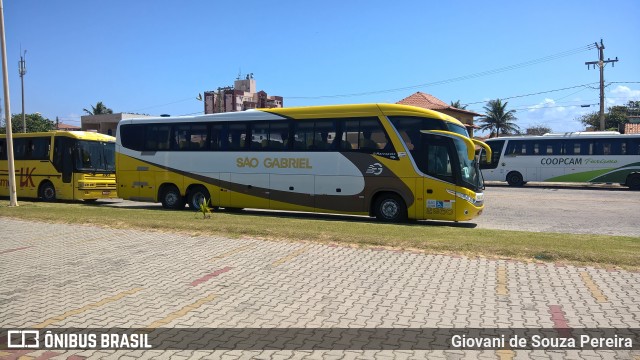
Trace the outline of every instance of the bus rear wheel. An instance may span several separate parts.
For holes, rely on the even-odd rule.
[[[205,204],[211,200],[210,195],[207,189],[203,186],[195,186],[189,191],[188,200],[188,204],[190,209],[196,210],[200,210],[201,204],[205,203]]]
[[[44,182],[40,185],[39,194],[39,198],[40,198],[45,201],[50,202],[55,201],[56,199],[56,191],[54,186],[51,182],[48,181]]]
[[[522,174],[518,172],[511,172],[507,175],[506,179],[507,183],[511,186],[523,186],[524,182]]]
[[[397,194],[386,193],[381,195],[375,200],[373,212],[375,216],[379,221],[390,222],[402,222],[407,220],[407,211],[405,203]]]
[[[163,208],[167,209],[171,209],[175,210],[184,208],[184,200],[177,187],[171,185],[167,185],[162,188],[160,194],[160,198]]]
[[[640,173],[635,173],[629,175],[626,180],[626,186],[633,190],[640,190]]]

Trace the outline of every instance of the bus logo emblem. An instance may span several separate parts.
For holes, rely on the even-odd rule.
[[[379,175],[382,173],[383,169],[382,165],[379,163],[375,163],[371,165],[370,164],[366,171],[367,174]]]

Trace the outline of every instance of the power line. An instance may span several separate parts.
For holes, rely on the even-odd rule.
[[[520,95],[511,96],[507,97],[497,97],[502,100],[505,100],[543,94],[548,93],[561,91],[575,88],[584,87],[580,90],[567,95],[556,100],[564,99],[565,98],[578,93],[587,89],[598,89],[597,87],[595,88],[588,86],[593,84],[597,84],[598,82],[589,83],[562,88],[543,91],[532,93]],[[609,82],[606,86],[613,84],[631,84],[640,83],[640,82],[626,81],[618,81],[614,82]],[[487,100],[481,101],[464,103],[463,105],[471,105],[483,103],[487,103]],[[618,98],[623,98],[621,97],[607,97],[611,99]]]
[[[559,53],[528,61],[495,69],[480,72],[444,80],[397,88],[357,93],[331,95],[309,96],[284,96],[285,98],[292,99],[317,99],[332,98],[351,97],[368,95],[385,93],[401,91],[444,84],[471,79],[479,77],[486,76],[534,65],[587,51],[595,48],[593,43],[589,45],[565,51]]]
[[[505,100],[530,96],[548,93],[566,90],[580,87],[584,87],[592,84],[596,84],[598,82],[592,82],[594,83],[589,83],[585,84],[562,88],[532,93],[507,97],[498,97],[499,99],[504,100]],[[463,105],[471,105],[481,103],[486,103],[486,100],[482,101],[464,103]]]
[[[546,106],[534,105],[526,107],[518,108],[512,110],[534,110],[541,109],[560,108],[564,108],[572,106],[579,107],[577,106],[584,107],[588,107],[584,105],[594,106],[592,105],[598,105],[598,103],[594,103],[590,104],[570,105],[562,105]]]

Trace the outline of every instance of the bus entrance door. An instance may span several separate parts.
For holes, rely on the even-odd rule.
[[[425,218],[437,220],[454,220],[456,212],[456,192],[455,177],[454,173],[455,165],[456,150],[452,139],[448,137],[430,134],[422,134],[422,150],[416,160],[418,167],[427,175],[423,181]]]
[[[74,186],[73,172],[74,170],[74,160],[77,152],[74,149],[74,140],[66,137],[54,137],[54,143],[53,164],[55,168],[60,174],[61,182],[57,182],[55,186],[56,198],[73,198]],[[80,177],[81,173],[75,176]]]

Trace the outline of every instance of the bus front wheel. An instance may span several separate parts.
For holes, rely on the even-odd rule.
[[[49,202],[55,201],[56,199],[56,191],[54,185],[50,182],[46,181],[40,185],[39,193],[39,197],[43,200]]]
[[[387,194],[382,194],[376,199],[373,212],[378,220],[386,222],[401,222],[406,220],[407,216],[407,210],[404,201],[397,194],[385,193]]]
[[[523,186],[524,184],[523,176],[518,172],[510,172],[507,176],[506,178],[507,182],[510,186]]]
[[[211,200],[210,195],[207,189],[203,186],[196,186],[189,191],[188,200],[188,204],[191,209],[196,210],[200,210],[201,204],[205,204]]]
[[[626,186],[633,190],[640,190],[640,173],[635,173],[629,175],[626,180]]]
[[[163,187],[160,193],[160,198],[163,208],[168,209],[174,209],[172,210],[180,209],[184,207],[184,200],[179,191],[178,188],[172,185],[168,185]]]

